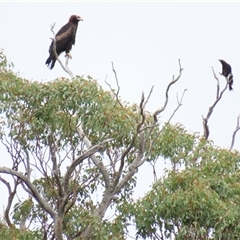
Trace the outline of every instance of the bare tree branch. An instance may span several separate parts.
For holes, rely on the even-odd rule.
[[[76,158],[73,162],[68,168],[64,178],[64,191],[67,191],[68,189],[68,185],[70,178],[71,175],[75,169],[78,164],[79,164],[85,159],[90,157],[97,152],[102,149],[104,145],[108,142],[112,140],[113,139],[106,139],[106,140],[96,145],[91,147],[84,153]],[[102,164],[101,163],[98,159],[99,162],[97,166],[96,164],[97,168],[98,166]],[[100,168],[102,167],[101,165]]]
[[[136,157],[132,163],[129,167],[129,171],[126,174],[121,180],[116,187],[114,191],[114,195],[115,194],[119,193],[124,186],[125,185],[126,185],[129,180],[135,175],[138,170],[139,165],[140,166],[142,158],[143,158],[144,152],[144,147],[145,143],[144,136],[144,132],[142,132],[138,135],[140,135],[140,140],[139,145],[138,152]]]
[[[120,89],[119,82],[117,76],[117,74],[114,68],[113,61],[112,63],[112,69],[114,73],[117,85],[117,93],[116,94],[118,100],[118,98]]]
[[[115,193],[119,192],[121,189],[137,171],[138,167],[142,165],[147,159],[150,155],[153,144],[156,139],[153,140],[150,144],[150,146],[148,150],[148,154],[144,157],[145,142],[151,134],[152,130],[153,131],[154,127],[158,126],[158,124],[156,124],[157,120],[157,115],[164,111],[167,105],[168,101],[168,93],[171,86],[172,85],[178,81],[181,76],[181,74],[183,70],[181,67],[180,60],[179,61],[179,74],[175,79],[173,75],[173,79],[168,85],[166,91],[166,99],[164,105],[161,109],[156,110],[154,114],[153,113],[155,125],[154,123],[152,126],[148,126],[142,127],[143,123],[145,122],[145,118],[144,109],[153,89],[153,86],[151,89],[149,96],[145,102],[144,101],[144,96],[142,96],[142,99],[140,105],[140,113],[142,117],[142,121],[139,123],[137,128],[140,135],[140,138],[138,154],[133,163],[129,166],[129,170],[125,176],[118,184],[116,188]],[[182,102],[186,89],[185,89],[180,100],[177,97],[178,103],[178,105],[169,120],[169,122],[174,115],[177,110],[182,106]],[[143,131],[150,127],[150,130],[148,134],[148,137],[145,137],[145,132]]]
[[[109,174],[106,169],[102,162],[93,154],[90,157],[95,165],[101,173],[103,177],[106,189],[107,187],[108,189],[109,183],[110,185]],[[90,141],[85,134],[83,130],[81,125],[80,125],[77,130],[78,133],[83,142],[85,143],[87,148],[90,149],[92,146]],[[110,141],[109,139],[108,141]]]
[[[23,174],[19,172],[14,170],[7,167],[0,167],[0,173],[1,173],[9,174],[15,176],[19,178],[27,185],[30,190],[32,195],[37,202],[44,208],[44,210],[50,214],[53,219],[55,214],[55,213],[51,206],[43,199],[37,190],[34,186],[28,179],[28,178],[23,175]]]
[[[220,88],[219,80],[212,66],[212,70],[215,80],[216,78],[217,83],[217,87],[216,98],[217,100],[219,98],[219,94]]]
[[[9,217],[9,212],[12,205],[13,200],[15,195],[17,191],[17,187],[19,184],[18,178],[17,180],[14,180],[14,188],[12,192],[11,187],[9,183],[10,182],[8,182],[0,176],[0,181],[4,183],[8,189],[8,193],[9,193],[8,199],[7,206],[4,212],[4,218],[6,222],[8,225],[8,227],[12,227],[12,225],[11,221]]]
[[[165,94],[165,102],[162,108],[159,109],[155,111],[154,115],[153,113],[154,121],[157,122],[157,117],[160,113],[164,111],[167,105],[169,97],[168,98],[168,93],[171,86],[174,84],[180,79],[183,69],[181,66],[180,59],[179,60],[179,74],[175,79],[173,74],[173,77],[172,81],[168,84]]]
[[[25,166],[26,171],[25,175],[26,173],[26,176],[30,182],[31,172],[30,163],[30,159],[29,154],[26,148],[24,146],[23,151],[25,152],[26,158],[26,165],[25,162],[23,162]]]
[[[60,169],[58,167],[56,155],[56,150],[54,142],[53,136],[51,133],[48,137],[48,142],[50,150],[50,155],[52,162],[52,168],[53,174],[55,177],[58,188],[60,198],[64,196],[64,190],[63,190],[60,178]]]
[[[185,93],[187,90],[188,89],[184,89],[184,90],[181,97],[180,101],[179,102],[178,95],[177,93],[177,99],[178,105],[177,106],[170,117],[167,123],[170,123],[171,119],[173,118],[175,114],[182,105],[182,103]]]
[[[150,165],[152,165],[154,180],[154,182],[156,182],[158,178],[157,175],[156,170],[156,166],[155,168],[156,164],[156,160],[153,161],[152,162],[151,160]]]
[[[112,69],[114,73],[117,86],[117,92],[115,92],[115,91],[109,83],[105,80],[105,82],[109,87],[111,91],[115,97],[120,106],[123,108],[123,106],[119,98],[120,87],[119,82],[117,76],[116,70],[114,68],[113,61],[112,64]]]
[[[133,147],[135,143],[137,137],[141,130],[141,128],[145,122],[146,116],[144,111],[145,111],[144,107],[146,104],[144,94],[143,92],[142,95],[139,107],[140,112],[141,120],[137,125],[136,131],[133,136],[130,144],[122,154],[120,161],[120,166],[117,174],[116,175],[114,183],[114,186],[117,186],[118,183],[122,173],[124,165],[124,162],[125,158],[130,151]],[[149,95],[150,97],[150,94]]]
[[[157,136],[150,142],[150,146],[149,146],[147,154],[145,156],[141,162],[139,166],[140,166],[147,160],[151,153],[152,148],[156,140],[165,128],[170,122],[173,117],[177,111],[182,105],[182,100],[183,102],[184,95],[187,90],[186,88],[183,92],[183,93],[180,100],[178,98],[178,93],[177,96],[177,100],[178,104],[177,106],[168,120],[165,125],[159,132]],[[157,181],[157,177],[155,169],[155,161],[153,164],[151,161],[152,168],[153,166],[154,181]],[[153,127],[156,125],[151,125],[153,126],[149,126],[149,127]],[[145,139],[147,140],[149,136]]]
[[[240,129],[240,114],[237,118],[237,124],[235,129],[232,135],[232,140],[231,145],[229,149],[231,151],[233,148],[235,142],[235,138],[237,133]]]
[[[216,98],[212,106],[210,106],[206,117],[205,118],[202,116],[203,121],[203,125],[204,133],[203,135],[206,140],[208,139],[210,133],[208,123],[208,121],[215,107],[222,97],[223,94],[226,90],[228,86],[228,79],[227,82],[223,90],[219,93],[219,81],[215,73],[213,68],[212,67],[213,74],[215,78],[217,81],[217,91]]]
[[[53,39],[52,37],[53,43],[53,52],[57,60],[60,64],[64,71],[68,73],[72,79],[73,77],[74,79],[74,76],[70,69],[69,70],[68,64],[69,60],[69,56],[66,56],[66,60],[65,67],[63,64],[59,58],[59,57],[56,51],[56,36],[54,30],[53,30],[55,26],[55,22],[51,27],[51,30],[53,34]]]
[[[149,93],[147,98],[144,104],[143,108],[145,109],[146,106],[148,102],[153,91],[154,86],[152,86]]]

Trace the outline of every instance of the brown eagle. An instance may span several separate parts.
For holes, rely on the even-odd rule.
[[[69,22],[62,27],[58,32],[56,35],[55,39],[56,41],[56,51],[58,56],[63,52],[65,51],[67,56],[71,58],[70,51],[72,47],[75,43],[76,34],[79,20],[80,21],[84,21],[83,20],[80,16],[75,15],[73,15],[69,18]],[[49,65],[52,70],[54,66],[56,61],[56,58],[53,51],[53,40],[49,48],[49,56],[45,63],[48,67]]]
[[[229,89],[230,91],[234,89],[232,88],[233,82],[233,76],[231,66],[225,61],[221,59],[219,61],[221,62],[222,66],[222,71],[221,75],[225,76],[227,78],[229,86]]]

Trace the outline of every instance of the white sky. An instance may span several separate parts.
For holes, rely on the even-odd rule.
[[[139,102],[142,90],[147,94],[153,84],[154,90],[148,106],[148,111],[153,111],[163,105],[165,89],[173,74],[178,75],[178,60],[179,58],[184,69],[181,79],[171,88],[169,105],[167,109],[162,115],[162,121],[167,120],[176,106],[176,94],[181,95],[184,89],[188,88],[183,101],[183,106],[179,109],[172,122],[180,122],[191,132],[202,132],[202,120],[201,116],[206,114],[216,95],[216,81],[213,76],[211,66],[213,66],[216,73],[221,72],[221,65],[218,59],[223,59],[231,64],[234,78],[233,92],[227,91],[215,109],[209,122],[210,126],[210,138],[219,146],[228,148],[231,142],[231,136],[236,124],[237,117],[240,113],[240,36],[239,32],[240,26],[240,2],[233,3],[227,2],[208,3],[172,2],[127,2],[121,3],[99,2],[79,2],[55,3],[51,2],[39,3],[13,3],[0,3],[0,48],[3,48],[6,55],[15,65],[15,71],[25,78],[41,81],[47,81],[63,76],[68,77],[57,62],[53,70],[49,70],[45,64],[52,35],[49,27],[55,22],[55,33],[68,21],[70,15],[75,14],[79,15],[85,20],[79,23],[76,41],[71,53],[73,58],[68,65],[75,75],[89,75],[96,79],[105,89],[109,89],[104,82],[106,75],[108,83],[115,85],[114,75],[111,68],[112,60],[117,73],[121,88],[120,94],[124,100],[131,102]],[[151,181],[139,178],[140,186],[137,196],[141,196],[143,192],[147,190]],[[235,148],[239,149],[240,137],[240,132],[235,143]],[[225,78],[219,76],[223,87],[225,86]],[[1,156],[0,165],[4,165],[3,161]],[[64,54],[60,57],[64,60]]]

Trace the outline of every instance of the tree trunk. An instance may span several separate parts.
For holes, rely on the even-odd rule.
[[[64,239],[62,237],[62,231],[63,215],[61,214],[56,214],[55,216],[54,223],[54,228],[55,238],[56,240],[60,240]]]

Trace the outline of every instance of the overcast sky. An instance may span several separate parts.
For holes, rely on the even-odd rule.
[[[231,64],[234,78],[233,92],[227,91],[215,109],[209,122],[210,126],[210,138],[219,146],[229,148],[231,141],[231,136],[236,124],[237,117],[240,113],[240,19],[239,11],[240,3],[220,2],[214,3],[178,2],[126,2],[122,3],[98,2],[81,2],[53,3],[47,2],[45,3],[0,3],[0,48],[3,48],[6,55],[15,64],[15,71],[19,72],[21,76],[29,79],[46,82],[58,77],[67,76],[57,62],[53,70],[49,70],[45,64],[52,35],[50,28],[51,24],[55,23],[55,33],[68,21],[71,14],[78,14],[85,20],[79,23],[76,39],[76,43],[71,52],[73,59],[69,62],[69,67],[75,75],[89,75],[96,79],[106,89],[105,79],[114,86],[115,82],[114,75],[111,68],[111,62],[113,62],[118,75],[119,82],[121,87],[120,94],[124,100],[131,102],[139,102],[142,90],[147,94],[153,84],[154,90],[148,106],[148,111],[153,111],[163,105],[165,89],[173,74],[178,75],[178,60],[179,58],[184,69],[181,79],[171,88],[169,106],[160,119],[165,122],[177,105],[176,94],[181,95],[184,89],[188,89],[183,100],[183,105],[176,114],[172,121],[181,123],[191,132],[202,132],[202,115],[206,115],[208,109],[215,99],[216,93],[216,81],[213,76],[211,66],[220,77],[221,87],[225,87],[225,79],[218,74],[221,70],[221,65],[218,59],[223,59]],[[236,139],[235,148],[239,150],[240,138],[240,132]],[[1,156],[0,165],[5,160]],[[64,60],[64,54],[60,58]],[[149,182],[144,184],[149,186]]]

